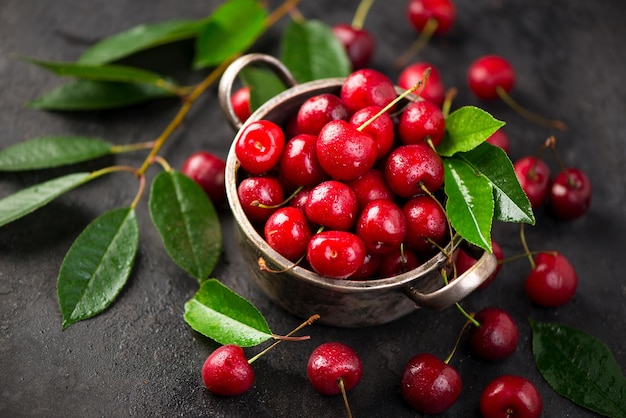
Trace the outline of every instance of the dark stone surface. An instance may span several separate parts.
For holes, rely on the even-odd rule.
[[[273,417],[277,416],[332,417],[345,415],[341,398],[317,395],[307,382],[305,370],[308,355],[318,343],[333,340],[346,342],[361,354],[365,369],[362,381],[349,395],[355,417],[408,417],[417,415],[400,399],[399,378],[404,364],[413,355],[424,350],[444,358],[451,349],[465,319],[453,308],[442,312],[420,311],[387,325],[362,329],[342,329],[316,325],[308,329],[312,341],[283,345],[255,363],[257,379],[251,391],[237,398],[219,399],[203,389],[199,367],[216,344],[192,331],[183,320],[183,304],[196,292],[197,284],[169,260],[149,219],[145,197],[138,206],[141,245],[133,275],[117,301],[99,317],[73,325],[63,332],[56,294],[56,276],[65,253],[81,230],[101,212],[130,203],[138,188],[128,175],[118,174],[95,181],[61,197],[40,210],[0,229],[0,416],[109,417],[150,416]],[[508,57],[519,74],[513,96],[535,112],[565,120],[570,130],[556,134],[560,156],[569,164],[587,171],[595,188],[591,210],[583,219],[568,223],[554,221],[543,207],[537,211],[537,226],[526,230],[531,248],[561,250],[572,262],[581,278],[577,295],[568,305],[553,310],[533,306],[523,294],[523,282],[529,267],[524,259],[505,265],[495,284],[470,296],[462,304],[472,312],[491,304],[507,308],[518,322],[521,336],[517,353],[502,363],[477,362],[462,342],[452,362],[465,380],[461,398],[444,416],[477,416],[480,392],[492,378],[505,373],[525,376],[536,383],[544,399],[544,416],[594,416],[552,391],[535,368],[531,352],[531,334],[527,319],[557,321],[583,330],[605,341],[624,370],[626,366],[626,281],[619,261],[626,242],[625,156],[626,56],[624,51],[626,4],[618,0],[596,2],[565,0],[552,1],[458,0],[458,22],[451,36],[433,40],[421,55],[441,69],[445,83],[460,90],[454,105],[476,104],[508,122],[512,160],[534,152],[552,131],[529,123],[499,102],[482,103],[470,96],[465,83],[465,69],[478,55],[494,52]],[[23,104],[61,83],[57,77],[14,58],[18,55],[48,60],[74,60],[94,41],[140,23],[182,18],[199,18],[209,13],[219,2],[146,1],[3,0],[0,9],[0,148],[44,134],[95,136],[120,144],[156,139],[179,106],[174,101],[161,101],[117,111],[85,113],[42,112],[25,108]],[[202,149],[225,155],[233,133],[221,115],[213,89],[194,106],[182,129],[176,132],[161,154],[177,169],[191,152]],[[224,255],[214,275],[259,307],[276,333],[286,333],[302,321],[269,302],[250,282],[232,238],[232,217],[223,209]],[[405,17],[404,2],[376,2],[365,24],[379,40],[373,66],[395,78],[398,73],[389,63],[416,38]],[[148,51],[126,62],[144,64],[191,84],[203,75],[187,70],[193,46],[185,42]],[[23,173],[0,173],[0,197],[4,197],[24,187],[77,169],[91,170],[113,164],[107,159],[69,168]],[[331,23],[351,21],[354,5],[318,0],[301,2],[302,14]],[[521,252],[517,226],[496,224],[493,233],[508,256]],[[260,40],[253,49],[277,54],[283,20]],[[143,153],[115,157],[117,163],[140,165]],[[546,157],[554,171],[557,167],[553,159]]]

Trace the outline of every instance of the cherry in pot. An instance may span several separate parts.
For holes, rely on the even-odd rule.
[[[432,102],[425,100],[418,100],[407,105],[400,117],[398,124],[398,132],[400,139],[403,144],[412,144],[430,141],[432,142],[432,146],[437,147],[443,138],[446,130],[445,118],[440,108]]]
[[[295,207],[288,206],[277,209],[269,218],[265,224],[264,229],[264,236],[267,243],[275,250],[289,260],[295,262],[305,255],[308,243],[312,235],[309,226],[308,221],[303,212]]]
[[[284,200],[284,192],[281,183],[274,177],[261,177],[249,177],[242,180],[239,185],[237,190],[240,203],[244,212],[250,221],[254,223],[264,223]]]
[[[420,97],[435,104],[441,108],[445,99],[445,88],[439,70],[432,64],[428,62],[416,62],[405,67],[400,74],[397,81],[397,85],[407,90],[419,83],[425,81],[425,83],[420,89]],[[430,68],[430,74],[426,80],[424,74]]]
[[[347,278],[359,270],[362,266],[366,257],[367,253],[365,245],[359,237],[351,232],[343,231],[330,230],[316,233],[309,242],[306,257],[312,269],[321,276],[337,279],[343,279]]]
[[[251,114],[250,97],[250,92],[249,88],[244,86],[235,91],[231,97],[231,103],[236,116],[238,117],[241,122],[243,122],[247,120]]]
[[[262,174],[272,169],[278,162],[283,151],[285,143],[284,133],[280,127],[274,123],[268,120],[258,120],[244,126],[235,145],[235,153],[242,168],[251,174]]]
[[[201,373],[204,384],[207,389],[213,393],[223,396],[235,396],[244,393],[250,389],[253,385],[255,376],[252,368],[247,359],[243,350],[240,346],[230,344],[221,346],[210,354],[204,362]]]
[[[368,203],[363,209],[360,214],[356,224],[356,233],[364,242],[369,254],[380,255],[399,249],[406,235],[407,230],[406,223],[403,212],[397,204],[390,200],[380,199]]]
[[[443,162],[437,153],[428,145],[424,143],[418,143],[416,144],[403,145],[394,149],[390,154],[385,165],[385,178],[391,190],[401,197],[408,198],[420,194],[424,194],[423,186],[432,194],[442,186],[444,179],[444,173]]]
[[[395,99],[397,95],[392,81],[385,74],[373,69],[367,68],[355,71],[348,75],[342,84],[340,95],[341,100],[345,104],[349,111],[353,113],[362,108],[374,105],[384,107]]]
[[[297,129],[299,133],[318,135],[322,128],[329,122],[333,120],[349,120],[350,113],[339,97],[336,95],[328,93],[322,93],[314,96],[306,100],[299,108],[296,117]]]

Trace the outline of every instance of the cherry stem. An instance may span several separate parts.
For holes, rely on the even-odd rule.
[[[401,55],[395,60],[393,64],[396,68],[400,68],[406,65],[410,59],[414,56],[418,54],[426,45],[438,27],[439,23],[436,18],[429,18],[423,28],[415,42]]]
[[[421,189],[430,197],[431,197],[444,213],[446,213],[445,207],[443,205],[428,189],[425,185],[421,184]],[[453,242],[454,238],[454,232],[450,220],[446,215],[446,221],[450,237],[450,242]],[[450,264],[454,264],[452,261],[453,251],[446,255],[448,256]],[[436,151],[430,138],[428,141],[430,146]],[[445,250],[437,245],[442,253],[446,254]],[[456,276],[456,267],[455,269],[455,278]]]
[[[347,390],[346,392],[344,381],[342,377],[341,376],[338,380],[338,384],[340,388],[343,399],[346,409],[348,416],[348,418],[352,418],[352,414],[348,400],[347,395]]]
[[[250,203],[250,206],[262,208],[267,209],[273,209],[278,208],[284,205],[294,198],[304,187],[305,186],[299,186],[288,198],[277,204],[273,205],[265,205],[261,203],[257,200],[255,200]]]
[[[277,270],[272,269],[268,267],[266,262],[264,258],[260,256],[257,262],[258,266],[261,271],[265,271],[271,273],[279,274],[280,273],[285,273],[292,270],[294,268],[303,260],[304,256],[305,255],[303,255],[294,263],[288,267],[283,269]]]
[[[522,245],[524,249],[524,253],[527,257],[530,263],[532,269],[533,269],[537,266],[536,265],[533,258],[526,241],[524,223],[520,223],[520,237]]]
[[[472,316],[474,315],[470,314],[457,302],[455,304],[458,310],[474,325],[478,327],[481,324]],[[444,268],[440,272],[443,278],[445,286],[446,284],[447,286],[449,282],[447,278],[447,274]],[[450,359],[452,356],[452,352],[449,356]]]
[[[134,151],[139,150],[151,149],[155,144],[156,141],[145,142],[125,145],[116,145],[112,146],[110,150],[112,154],[117,154],[121,153]]]
[[[458,92],[457,88],[453,87],[449,89],[446,92],[444,100],[442,107],[442,111],[443,115],[447,118],[449,114],[452,102],[456,96]]]
[[[558,164],[561,171],[565,173],[567,177],[567,182],[570,187],[575,187],[575,181],[567,170],[567,168],[560,157],[556,149],[556,139],[553,135],[544,142],[544,147],[550,148]]]
[[[448,356],[444,361],[444,363],[449,364],[455,353],[460,343],[462,335],[467,329],[470,325],[481,326],[475,319],[473,313],[469,314],[470,319],[465,322],[458,335],[452,350]]]
[[[292,340],[288,337],[290,337],[295,333],[303,328],[312,324],[321,317],[319,314],[314,314],[301,324],[285,336],[280,336],[272,335],[273,338],[277,339],[277,341],[256,355],[252,357],[248,360],[248,363],[251,364],[259,358],[264,355],[275,347],[282,342],[288,340]]]
[[[356,30],[360,30],[363,28],[365,20],[370,9],[374,1],[375,0],[361,0],[355,12],[353,19],[351,23],[351,27]]]
[[[500,86],[496,86],[496,91],[499,97],[510,107],[519,114],[528,120],[536,124],[564,131],[568,129],[565,123],[559,120],[555,120],[544,118],[544,117],[534,113],[523,107],[518,103]]]
[[[542,253],[546,253],[556,255],[559,253],[557,251],[541,250],[532,250],[534,251],[530,251],[527,253],[523,253],[504,258],[505,259],[499,260],[498,260],[497,264],[503,264],[515,261],[524,258],[528,257],[529,253],[531,255],[536,255]]]

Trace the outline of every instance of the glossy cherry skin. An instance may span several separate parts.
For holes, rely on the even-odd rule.
[[[442,185],[444,180],[444,172],[443,163],[440,157],[431,147],[424,143],[416,143],[418,144],[403,145],[396,148],[391,152],[386,162],[384,171],[386,180],[393,192],[402,197],[408,198],[419,194],[423,194],[422,185],[426,187],[429,192],[433,193],[439,189]]]
[[[268,120],[258,120],[243,126],[235,147],[235,153],[242,168],[252,175],[265,173],[275,167],[279,160],[284,148],[285,142],[284,134],[281,128],[274,123]]]
[[[356,233],[364,242],[369,253],[375,255],[381,255],[399,249],[406,235],[407,230],[406,223],[403,212],[397,204],[390,200],[380,199],[369,203],[364,207],[359,216],[356,223]]]
[[[347,122],[342,120],[335,120],[326,124],[317,137],[316,148],[316,153],[319,163],[326,173],[336,180],[349,181],[356,179],[371,169],[375,164],[378,154],[378,146],[373,137],[358,130]]]
[[[263,224],[277,208],[273,207],[280,204],[284,201],[284,193],[282,185],[276,178],[270,177],[250,177],[242,180],[238,187],[238,197],[243,210],[249,220],[253,223]],[[266,207],[259,206],[259,204],[265,205]]]
[[[403,144],[412,144],[425,142],[429,139],[436,148],[443,138],[446,130],[445,118],[440,108],[432,102],[425,100],[418,100],[407,105],[399,118],[398,129],[399,138]]]
[[[566,257],[559,253],[541,252],[534,257],[535,266],[528,275],[525,282],[525,291],[530,300],[541,306],[548,307],[558,307],[570,301],[576,292],[578,281],[577,275],[575,270]]]
[[[426,353],[421,353],[411,358],[404,368],[401,380],[401,389],[403,397],[410,406],[417,411],[424,414],[439,414],[450,408],[456,401],[461,393],[462,383],[459,373],[452,367],[433,355]]]
[[[549,204],[552,214],[556,217],[563,220],[573,220],[581,217],[588,211],[591,202],[592,188],[591,183],[587,175],[581,170],[574,168],[568,168],[559,173],[554,179],[550,189]]]
[[[433,248],[432,241],[439,245],[445,244],[449,234],[447,219],[445,212],[440,205],[431,197],[427,195],[420,195],[410,199],[403,205],[402,210],[406,219],[407,229],[407,233],[404,241],[407,247],[419,252],[430,252]]]
[[[350,280],[363,280],[370,279],[375,277],[379,270],[380,262],[380,257],[370,254],[366,254],[366,256],[361,267],[354,273],[347,278]]]
[[[503,375],[493,380],[486,386],[481,395],[480,402],[480,410],[484,418],[539,418],[541,415],[543,404],[541,396],[536,387],[528,380],[520,376],[508,375]]]
[[[519,331],[516,323],[509,313],[502,309],[497,307],[487,307],[478,312],[474,317],[480,324],[480,326],[472,326],[469,335],[469,343],[472,353],[476,356],[484,360],[491,361],[497,361],[502,360],[512,355],[515,351],[517,347],[519,338]]]
[[[264,236],[267,243],[280,254],[291,261],[296,261],[305,255],[312,234],[306,217],[302,211],[294,207],[287,206],[277,209],[267,220],[264,227]]]
[[[495,132],[487,138],[486,142],[487,142],[502,149],[505,153],[510,154],[510,141],[508,136],[504,130],[501,128]]]
[[[378,276],[382,278],[386,278],[405,273],[419,267],[420,262],[416,254],[409,249],[405,248],[403,250],[397,249],[385,254],[381,255],[380,258],[378,270]]]
[[[456,17],[456,8],[451,0],[409,0],[407,14],[411,23],[416,30],[421,32],[424,28],[428,20],[432,18],[437,21],[437,26],[434,32],[437,35],[443,35],[449,32],[455,23]]]
[[[341,388],[339,382],[341,380],[346,391],[352,389],[360,382],[363,372],[363,366],[360,358],[356,351],[344,343],[336,342],[326,342],[314,349],[309,358],[307,364],[307,375],[312,385],[316,391],[325,395],[336,395],[341,393]]]
[[[376,116],[383,108],[379,106],[369,106],[355,112],[351,117],[349,122],[353,126],[358,129],[366,122],[375,116],[377,117],[360,130],[374,139],[377,146],[377,158],[379,159],[387,155],[393,145],[395,136],[395,126],[391,117],[387,112]]]
[[[343,120],[347,121],[350,117],[350,113],[339,97],[336,95],[328,93],[322,93],[308,99],[299,107],[296,118],[298,132],[306,134],[318,135],[322,128],[329,122],[333,120]]]
[[[511,91],[515,82],[515,73],[513,68],[509,62],[501,56],[495,55],[486,55],[475,60],[470,66],[468,70],[468,82],[470,90],[479,98],[486,100],[495,99],[499,97],[497,90],[498,85],[507,93]]]
[[[397,81],[398,86],[408,90],[417,84],[423,81],[426,70],[430,68],[430,73],[424,86],[421,86],[416,92],[422,98],[433,103],[441,108],[445,99],[445,87],[442,81],[439,70],[432,64],[428,62],[416,62],[405,67],[400,74]]]
[[[188,157],[181,168],[181,172],[189,177],[199,184],[211,200],[214,205],[219,205],[223,203],[226,197],[225,192],[225,161],[214,154],[204,151],[199,151]]]
[[[495,280],[502,268],[502,261],[504,258],[504,254],[502,248],[493,238],[491,242],[492,246],[492,251],[498,262],[495,271],[477,288],[481,289],[485,288]],[[456,263],[457,275],[461,275],[474,265],[478,261],[469,255],[462,249],[459,249],[457,253],[455,264]]]
[[[286,144],[278,164],[279,172],[279,176],[288,180],[293,184],[299,186],[312,186],[329,179],[329,175],[324,170],[318,161],[316,148],[317,140],[317,136],[308,134],[299,134],[290,139]]]
[[[551,173],[550,169],[542,159],[534,156],[528,156],[517,160],[514,164],[514,171],[522,189],[529,199],[532,208],[536,208],[544,204],[548,195],[550,187],[550,177]]]
[[[394,194],[385,181],[384,173],[380,169],[373,168],[362,176],[346,184],[355,192],[360,210],[373,200],[381,199],[394,200],[395,196]]]
[[[310,240],[308,245],[306,257],[312,269],[321,276],[337,279],[344,279],[355,273],[363,265],[366,255],[366,250],[365,245],[359,237],[352,233],[345,231],[328,230],[317,233]]]
[[[251,114],[250,97],[250,91],[248,87],[241,87],[232,94],[231,98],[231,102],[234,112],[241,122],[245,122]]]
[[[252,368],[247,359],[243,350],[240,346],[230,344],[219,347],[208,356],[203,365],[201,374],[205,387],[213,393],[223,396],[232,396],[239,395],[249,390],[253,385],[255,376]]]
[[[365,107],[374,105],[384,107],[395,99],[397,95],[392,81],[385,74],[373,69],[365,68],[353,72],[347,76],[342,85],[340,92],[340,98],[349,111],[353,113]]]
[[[375,40],[371,33],[365,29],[356,28],[349,24],[343,23],[333,25],[332,30],[335,37],[341,42],[345,49],[352,66],[353,70],[361,69],[369,65],[375,50]]]
[[[358,202],[355,193],[350,187],[343,183],[335,180],[330,180],[319,184],[313,188],[309,194],[305,210],[307,218],[313,223],[323,226],[328,229],[347,230],[351,229],[356,220],[358,212]]]

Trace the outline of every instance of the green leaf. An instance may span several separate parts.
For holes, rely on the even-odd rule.
[[[57,292],[63,320],[62,326],[63,330],[72,324],[99,314],[115,300],[126,283],[131,272],[138,246],[139,229],[134,209],[129,207],[116,209],[103,214],[88,225],[75,241],[65,257],[60,270],[57,282]]]
[[[265,29],[266,11],[257,0],[230,0],[214,11],[198,37],[196,45],[196,53],[193,64],[195,70],[217,65],[236,54],[244,51],[251,46]]]
[[[496,131],[506,124],[504,122],[496,119],[487,112],[477,107],[471,106],[464,106],[451,113],[446,119],[446,134],[443,139],[437,147],[437,150],[440,155],[446,157],[451,156],[458,152],[469,151],[485,141],[490,136]]]
[[[292,21],[284,32],[281,44],[282,48],[281,60],[289,69],[296,80],[301,83],[326,78],[345,77],[351,72],[351,65],[344,48],[332,32],[331,28],[323,22],[315,20],[309,20],[305,22]]]
[[[0,200],[0,226],[7,224],[28,214],[45,205],[57,197],[92,179],[90,173],[75,173],[56,178],[21,190]]]
[[[173,171],[159,173],[152,183],[149,204],[151,218],[159,233],[168,254],[177,265],[201,282],[212,272],[220,256],[222,241],[220,225],[215,208],[202,188],[194,181],[180,172]]]
[[[513,165],[504,151],[500,148],[485,142],[467,152],[456,154],[455,158],[461,159],[475,171],[479,172],[489,180],[493,188],[495,201],[495,219],[506,222],[522,222],[534,225],[535,221],[534,214],[528,198],[521,187],[514,172]]]
[[[557,323],[543,323],[530,320],[531,327],[533,332],[532,345],[534,359],[538,369],[544,378],[555,391],[578,405],[605,416],[617,418],[626,417],[626,379],[609,348],[600,340],[579,330]]]
[[[156,99],[175,96],[172,91],[151,85],[134,83],[122,83],[87,80],[80,80],[63,85],[28,103],[29,107],[37,109],[54,110],[98,110],[124,107]]]
[[[79,63],[96,65],[109,63],[131,55],[140,51],[145,50],[161,45],[195,37],[206,24],[206,19],[198,20],[175,20],[157,23],[145,24],[140,25],[106,38],[97,43],[85,51],[78,61]]]
[[[88,80],[117,82],[150,84],[161,88],[174,89],[177,85],[172,81],[167,80],[162,75],[142,69],[128,66],[114,65],[96,65],[67,62],[57,62],[26,59],[31,63],[48,70],[60,76],[65,76]]]
[[[489,180],[463,161],[455,158],[446,158],[444,162],[445,179],[444,184],[444,191],[447,197],[446,204],[446,211],[452,227],[466,240],[486,250],[491,252],[491,237],[490,233],[493,219],[494,204],[492,187]]]
[[[273,97],[286,89],[285,84],[281,81],[279,77],[269,70],[261,68],[249,67],[245,67],[239,74],[243,82],[250,90],[250,102],[251,110],[254,111]]]
[[[204,335],[222,344],[235,344],[245,347],[254,346],[272,338],[272,333],[264,317],[251,303],[215,279],[209,279],[204,282],[193,298],[186,302],[184,318],[191,328]]]
[[[90,160],[111,154],[113,145],[99,139],[83,137],[39,137],[15,144],[0,151],[0,171],[18,171],[48,168],[62,166]]]

